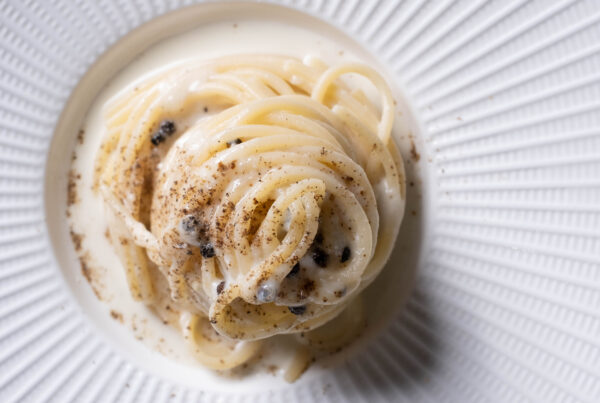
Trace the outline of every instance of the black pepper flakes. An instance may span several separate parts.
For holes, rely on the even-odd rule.
[[[221,281],[217,286],[216,288],[217,294],[221,294],[224,289],[225,285],[225,281]]]
[[[192,215],[188,215],[184,217],[183,218],[181,222],[181,228],[187,233],[193,233],[197,231],[198,230],[199,222],[197,218]]]
[[[288,273],[286,277],[289,278],[295,277],[298,273],[300,270],[300,264],[298,263],[296,263],[292,268],[290,272]]]
[[[213,246],[211,243],[207,243],[202,245],[201,246],[201,253],[204,258],[211,258],[215,256],[215,251]]]
[[[314,240],[315,243],[320,245],[321,244],[323,243],[323,237],[322,233],[318,232],[315,237]]]
[[[176,132],[176,127],[174,122],[170,120],[166,120],[161,123],[159,130],[159,132],[166,136],[170,136]]]
[[[170,120],[166,120],[161,123],[157,132],[153,133],[151,140],[152,144],[156,146],[165,141],[168,136],[170,136],[176,132],[176,127],[174,122]]]
[[[346,287],[343,288],[334,292],[334,294],[337,298],[341,298],[342,297],[346,294],[347,290]]]
[[[343,263],[347,261],[351,256],[351,251],[349,247],[347,246],[346,245],[343,249],[340,259],[340,262]]]
[[[305,313],[306,311],[306,306],[288,306],[289,311],[293,314],[296,315],[301,315]]]
[[[313,260],[317,266],[322,267],[320,268],[325,268],[327,265],[329,255],[325,251],[318,247],[316,247],[313,252],[312,255]]]
[[[166,139],[164,135],[159,132],[158,132],[154,134],[153,135],[151,138],[151,142],[153,145],[157,146],[161,143]]]
[[[230,147],[234,145],[237,145],[242,143],[242,140],[239,138],[237,138],[233,140],[227,142],[227,146]]]

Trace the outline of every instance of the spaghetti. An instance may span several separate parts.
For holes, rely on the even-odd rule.
[[[403,215],[405,198],[404,175],[401,159],[390,136],[395,110],[390,90],[380,75],[367,66],[351,63],[332,68],[315,59],[300,60],[281,56],[247,55],[175,66],[145,79],[109,101],[105,108],[106,133],[96,159],[94,188],[102,195],[112,214],[111,237],[124,268],[132,297],[156,308],[157,312],[179,327],[203,364],[214,369],[229,369],[250,360],[260,346],[260,340],[278,334],[308,332],[337,317],[378,274],[390,255]],[[379,93],[381,108],[376,107],[361,90],[350,86],[340,77],[351,73],[366,77]],[[169,313],[159,307],[164,299],[171,302]]]

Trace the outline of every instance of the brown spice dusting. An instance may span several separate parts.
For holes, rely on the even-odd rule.
[[[71,169],[68,176],[67,197],[67,206],[70,206],[78,202],[77,185],[76,181],[81,178],[80,174],[76,173],[73,169]]]
[[[85,131],[82,129],[80,129],[77,136],[77,140],[79,144],[83,144],[84,140]]]
[[[81,270],[82,274],[90,284],[92,284],[92,280],[91,271],[85,262],[81,259],[80,261],[81,265]]]
[[[414,142],[411,137],[410,142],[411,146],[410,151],[411,158],[412,158],[414,162],[418,162],[420,159],[420,154],[417,152],[416,147]]]
[[[111,317],[116,320],[120,322],[120,323],[124,323],[123,316],[120,312],[113,310],[111,310],[110,313]]]
[[[76,252],[81,252],[82,248],[83,235],[75,232],[71,229],[70,231],[70,235],[74,245]]]
[[[343,288],[343,289],[335,291],[334,294],[337,298],[340,298],[346,294],[346,288]]]
[[[297,294],[297,298],[300,299],[304,299],[308,297],[311,292],[315,290],[315,284],[314,280],[306,279],[302,284]]]
[[[93,269],[88,266],[86,262],[89,258],[89,255],[87,253],[80,257],[81,273],[90,285],[95,295],[100,301],[104,300],[101,291],[101,284],[98,283],[99,278],[98,277],[98,273],[94,273]]]

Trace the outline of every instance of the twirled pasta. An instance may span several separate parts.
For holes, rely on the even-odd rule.
[[[231,368],[248,360],[258,348],[257,340],[277,334],[309,331],[333,319],[375,278],[389,257],[404,212],[404,175],[402,161],[390,136],[395,110],[391,93],[383,79],[371,68],[353,63],[330,68],[318,60],[307,58],[304,62],[290,57],[248,55],[180,65],[155,74],[110,100],[106,107],[106,134],[96,160],[95,186],[114,213],[113,240],[124,266],[133,297],[154,306],[160,298],[169,298],[181,318],[180,329],[195,348],[202,363],[216,369]],[[381,96],[381,113],[360,90],[349,87],[339,76],[354,72],[370,80]]]

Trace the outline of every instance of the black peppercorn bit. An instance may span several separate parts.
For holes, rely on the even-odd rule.
[[[176,127],[173,121],[169,120],[166,120],[161,123],[159,130],[159,133],[161,133],[166,136],[170,136],[176,132]]]
[[[235,139],[227,142],[227,144],[228,148],[234,145],[241,144],[242,142],[243,141],[239,138],[237,138]]]
[[[174,122],[170,120],[166,120],[161,123],[157,132],[153,133],[151,140],[152,144],[156,146],[165,141],[168,136],[170,136],[176,132],[176,127]]]
[[[304,314],[306,310],[306,306],[288,306],[289,311],[293,314],[296,315],[300,315]]]
[[[327,266],[328,260],[328,255],[325,251],[318,247],[316,247],[313,252],[312,255],[313,260],[318,267],[324,268]]]
[[[216,288],[217,294],[221,294],[221,293],[223,290],[225,286],[225,281],[221,281],[217,286]]]
[[[346,262],[351,256],[351,251],[349,247],[347,246],[346,245],[343,249],[340,260],[341,264],[342,263]]]
[[[202,245],[201,246],[201,253],[204,258],[211,258],[215,256],[215,251],[213,246],[211,243],[207,243]]]
[[[188,215],[184,217],[183,218],[181,222],[181,228],[187,233],[193,233],[198,231],[199,223],[198,219],[194,216],[192,215]]]
[[[159,132],[155,133],[154,133],[151,138],[151,141],[153,145],[157,146],[165,140],[165,136]]]
[[[319,244],[319,245],[323,243],[323,237],[322,233],[318,232],[315,236],[314,241],[314,243]]]
[[[300,269],[300,264],[298,263],[296,263],[292,268],[290,272],[288,273],[286,277],[290,278],[296,276],[298,273]]]

